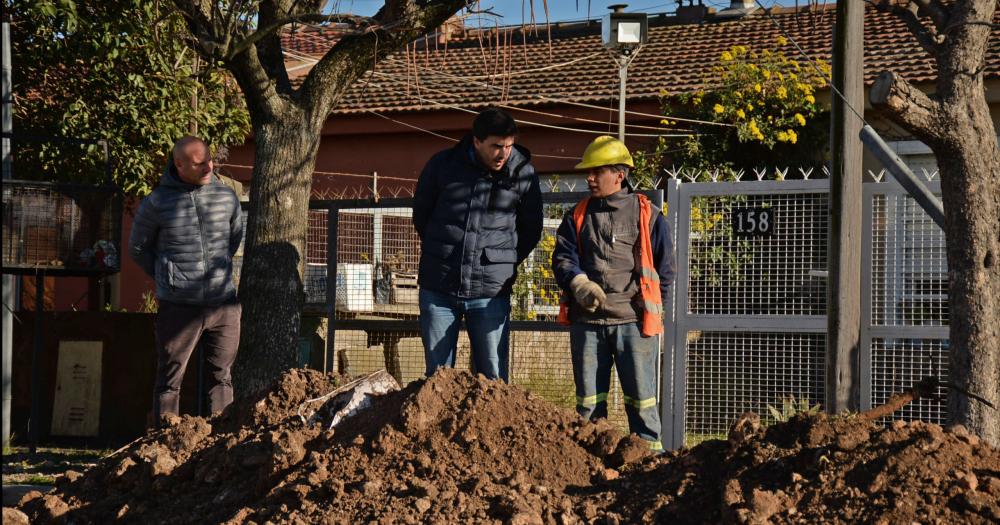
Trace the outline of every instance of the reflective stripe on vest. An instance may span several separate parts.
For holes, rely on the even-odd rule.
[[[652,218],[652,207],[647,197],[641,194],[636,194],[640,208],[639,227],[640,231],[639,240],[640,263],[639,282],[643,308],[640,324],[640,329],[643,336],[649,337],[663,333],[663,314],[662,299],[660,293],[660,279],[653,262],[651,233],[649,225]],[[573,213],[573,221],[577,238],[577,251],[582,255],[582,246],[580,236],[587,206],[591,197],[585,197],[575,207]],[[560,309],[557,321],[561,324],[570,325],[569,312],[571,298],[569,293],[564,290],[560,303]]]

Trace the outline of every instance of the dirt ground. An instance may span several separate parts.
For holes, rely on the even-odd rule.
[[[70,472],[58,479],[53,494],[27,494],[19,506],[35,523],[436,523],[488,523],[537,524],[669,522],[674,523],[994,523],[1000,520],[1000,453],[958,427],[947,430],[923,422],[879,427],[861,418],[800,417],[762,430],[755,416],[747,414],[736,423],[727,441],[711,440],[694,448],[652,457],[637,438],[626,438],[606,422],[589,423],[518,388],[449,369],[377,399],[373,407],[331,431],[307,425],[299,414],[304,402],[332,390],[337,378],[297,369],[286,374],[273,389],[255,399],[239,402],[215,419],[184,417],[172,420],[170,427],[141,439],[82,473]]]

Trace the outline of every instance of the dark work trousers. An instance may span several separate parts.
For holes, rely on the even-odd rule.
[[[178,414],[180,389],[186,368],[190,358],[200,342],[203,346],[207,369],[206,383],[208,391],[210,413],[214,413],[222,410],[233,401],[233,390],[230,370],[235,360],[239,343],[241,306],[235,299],[231,302],[212,306],[178,304],[160,300],[155,326],[158,357],[154,398],[154,415],[158,425],[162,415],[169,413]]]

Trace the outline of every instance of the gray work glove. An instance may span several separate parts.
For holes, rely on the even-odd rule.
[[[570,283],[570,289],[577,303],[581,305],[586,311],[593,313],[606,301],[606,295],[599,285],[588,278],[586,274],[581,273],[573,278]]]

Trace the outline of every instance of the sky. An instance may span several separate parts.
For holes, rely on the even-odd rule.
[[[624,3],[628,5],[626,12],[645,12],[651,14],[676,11],[677,1],[653,0],[547,0],[550,22],[599,18],[609,11],[607,6]],[[533,1],[535,10],[535,20],[540,23],[545,21],[544,5],[542,0],[481,0],[482,8],[486,8],[503,17],[497,21],[492,17],[483,15],[483,24],[518,25],[530,21],[530,6]],[[371,16],[384,4],[384,0],[339,0],[339,10],[365,16]],[[717,10],[729,7],[729,0],[703,0],[704,4]],[[794,6],[796,0],[760,0],[767,8],[775,5]],[[807,5],[809,0],[799,0],[799,5]]]

